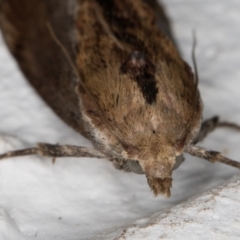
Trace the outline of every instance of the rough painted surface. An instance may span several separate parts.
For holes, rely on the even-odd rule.
[[[113,239],[125,234],[125,239],[153,239],[161,236],[165,239],[185,239],[189,236],[199,239],[235,239],[240,235],[239,220],[240,212],[238,178],[220,188],[185,203],[184,202],[191,197],[204,192],[224,182],[238,172],[228,167],[215,165],[187,156],[185,162],[174,174],[174,180],[171,199],[166,199],[162,197],[154,198],[147,185],[145,177],[126,173],[115,170],[110,163],[104,160],[92,159],[58,159],[53,166],[51,160],[33,156],[4,161],[0,162],[0,239],[6,240],[45,239],[67,239],[71,240],[88,239]],[[240,56],[239,38],[240,34],[240,19],[239,14],[240,4],[238,0],[221,1],[213,0],[209,1],[165,0],[165,4],[172,19],[174,31],[186,60],[191,63],[190,55],[192,42],[191,30],[196,29],[198,38],[197,57],[200,79],[200,89],[205,107],[204,112],[204,119],[218,113],[222,119],[240,122],[240,104],[239,84],[240,72],[239,68]],[[64,143],[90,146],[90,143],[76,133],[59,120],[27,84],[0,39],[0,82],[0,151],[32,146],[34,142],[43,141],[53,143]],[[239,151],[240,134],[225,130],[218,130],[203,143],[204,146],[224,152],[228,157],[239,159]],[[123,229],[134,224],[139,226],[138,235],[132,235],[133,226],[124,233]],[[149,222],[157,222],[149,227],[144,227]],[[169,224],[172,219],[173,224]]]
[[[240,230],[239,229],[240,215],[238,209],[240,209],[240,176],[231,179],[231,181],[217,188],[170,209],[163,213],[158,213],[153,215],[149,218],[136,221],[133,225],[124,229],[117,239],[121,240],[126,239],[136,240],[141,239],[152,239],[150,240],[159,239],[189,239],[190,235],[192,240],[203,239],[239,239]]]

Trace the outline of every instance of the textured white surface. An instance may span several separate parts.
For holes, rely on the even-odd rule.
[[[231,183],[185,203],[178,205],[196,194],[200,194],[222,183],[238,172],[220,164],[213,164],[188,156],[185,162],[174,174],[172,196],[169,200],[162,197],[154,198],[148,187],[144,176],[130,174],[115,170],[109,162],[103,159],[58,159],[53,166],[51,160],[34,156],[7,160],[0,162],[0,240],[22,240],[33,239],[47,240],[112,239],[116,238],[125,239],[185,239],[191,235],[191,239],[237,239],[240,234],[240,225],[239,221],[240,211],[239,199],[240,199],[239,179],[235,178]],[[200,79],[200,89],[205,107],[204,118],[218,114],[225,120],[240,122],[240,83],[240,47],[239,43],[240,33],[240,0],[220,0],[165,0],[164,2],[171,18],[176,37],[186,60],[191,63],[190,55],[192,43],[191,30],[196,29],[198,42],[197,57]],[[89,142],[64,124],[35,93],[33,89],[26,83],[0,38],[0,152],[30,146],[40,141],[52,143],[64,143],[90,146]],[[217,130],[202,144],[206,147],[224,152],[228,157],[239,159],[240,134],[226,130]],[[125,230],[134,223],[135,227]]]
[[[133,240],[146,239],[173,239],[171,240],[180,239],[189,239],[193,240],[206,239],[218,239],[216,240],[225,239],[239,239],[240,235],[239,229],[240,219],[240,213],[235,209],[240,209],[240,177],[235,177],[228,183],[177,206],[173,207],[162,213],[158,213],[153,215],[149,218],[136,221],[132,226],[126,228],[122,233],[118,239],[129,239]]]

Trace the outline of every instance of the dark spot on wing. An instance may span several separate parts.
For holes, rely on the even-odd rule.
[[[108,10],[106,11],[111,11],[109,13],[110,15],[112,9],[113,11],[114,8],[114,1],[112,0],[97,0],[97,1],[100,5],[106,9]]]
[[[152,104],[157,101],[156,100],[158,91],[157,85],[156,87],[155,70],[155,66],[151,63],[145,59],[144,53],[138,51],[134,51],[129,57],[126,62],[123,63],[120,69],[120,73],[123,74],[130,74],[134,81],[136,81],[139,88],[145,99],[148,104]]]
[[[143,29],[144,24],[141,20],[138,13],[132,6],[132,2],[125,0],[117,1],[119,0],[97,0],[97,1],[101,8],[103,13],[104,18],[108,24],[109,27],[113,35],[121,42],[131,46],[134,46],[139,49],[145,49],[145,45],[142,39],[141,39],[134,33],[140,29],[144,30]]]
[[[120,33],[115,31],[114,33],[116,38],[121,41],[125,42],[130,45],[133,46],[137,46],[138,50],[139,49],[145,50],[146,48],[143,41],[140,39],[134,34],[125,32],[124,34]]]
[[[156,102],[156,98],[157,96],[158,90],[156,86],[156,82],[154,76],[151,75],[147,73],[142,73],[144,74],[137,75],[135,79],[145,99],[148,104],[152,104],[152,103]]]

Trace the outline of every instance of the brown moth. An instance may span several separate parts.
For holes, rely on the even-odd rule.
[[[146,175],[150,187],[155,195],[162,194],[169,196],[172,183],[172,171],[182,163],[184,152],[200,157],[212,162],[218,161],[235,167],[240,168],[240,163],[229,159],[216,152],[195,145],[217,127],[230,127],[240,130],[239,126],[225,122],[219,122],[217,116],[202,123],[202,105],[196,78],[189,67],[182,59],[174,43],[166,15],[156,0],[20,0],[0,0],[0,26],[5,40],[11,52],[28,80],[47,103],[62,119],[80,133],[92,141],[94,148],[64,145],[53,145],[45,143],[40,143],[34,148],[9,152],[1,155],[1,159],[9,157],[36,154],[53,158],[70,156],[79,157],[91,157],[106,158],[113,162],[116,168]]]

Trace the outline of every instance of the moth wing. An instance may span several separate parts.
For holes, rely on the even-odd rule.
[[[82,124],[78,98],[75,93],[75,87],[79,79],[70,63],[75,63],[76,53],[76,39],[74,31],[75,14],[78,8],[77,1],[73,0],[69,1],[61,0],[56,1],[54,0],[20,0],[2,0],[0,4],[0,26],[5,40],[11,52],[17,61],[20,67],[27,79],[32,85],[38,93],[57,114],[68,124],[78,131],[84,134]],[[52,34],[55,34],[56,38],[62,43],[63,49],[56,43],[56,39],[53,38]],[[50,27],[52,31],[51,35]]]

